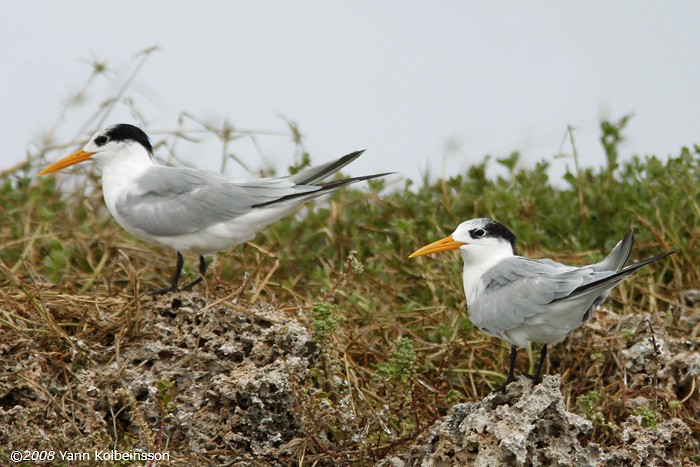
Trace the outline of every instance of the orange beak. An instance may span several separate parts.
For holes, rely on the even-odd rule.
[[[51,164],[41,171],[38,175],[39,176],[54,172],[89,159],[95,152],[86,152],[82,150],[79,150]]]
[[[418,256],[446,251],[454,250],[458,249],[463,245],[465,245],[465,243],[453,240],[451,236],[445,238],[437,241],[425,246],[414,252],[408,257],[411,258]]]

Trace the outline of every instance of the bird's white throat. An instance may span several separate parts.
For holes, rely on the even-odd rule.
[[[119,221],[120,217],[116,209],[117,200],[129,194],[140,194],[144,190],[136,184],[136,180],[146,171],[155,164],[143,148],[133,145],[121,151],[113,157],[92,157],[101,165],[102,177],[102,186],[104,199],[107,206],[112,215]]]
[[[480,281],[483,274],[504,259],[512,257],[513,255],[512,247],[508,243],[503,243],[496,248],[492,245],[486,246],[468,244],[459,249],[461,255],[464,263],[463,272],[463,284],[466,297],[469,302]]]

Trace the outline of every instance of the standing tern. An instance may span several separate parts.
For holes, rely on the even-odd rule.
[[[203,280],[207,266],[204,256],[233,247],[254,238],[257,232],[291,212],[302,203],[349,184],[387,175],[386,173],[344,179],[323,183],[319,183],[359,157],[364,151],[358,151],[315,167],[309,167],[291,176],[242,181],[233,181],[217,173],[182,167],[170,167],[157,164],[152,156],[153,148],[148,137],[141,129],[129,124],[117,124],[95,133],[83,148],[50,165],[40,172],[41,176],[87,160],[97,161],[101,165],[103,196],[108,209],[118,224],[134,236],[149,243],[170,247],[177,252],[176,270],[170,286],[152,291],[157,294],[177,291],[184,260],[181,252],[192,252],[199,255],[199,277],[184,287],[186,291]]]
[[[511,346],[509,372],[502,389],[515,380],[514,371],[517,348],[524,348],[529,340],[543,345],[535,375],[524,374],[533,379],[535,384],[539,383],[548,345],[562,342],[570,332],[582,325],[608,296],[612,288],[643,266],[674,253],[670,251],[623,268],[630,255],[634,240],[632,232],[628,231],[607,257],[598,263],[582,267],[567,266],[548,259],[533,259],[514,255],[516,237],[508,228],[489,218],[478,218],[461,223],[451,235],[417,250],[410,257],[458,249],[464,262],[463,283],[471,322],[483,332],[509,342]]]

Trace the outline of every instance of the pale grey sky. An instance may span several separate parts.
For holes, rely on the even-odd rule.
[[[90,87],[87,105],[67,113],[58,127],[58,138],[70,141],[99,102],[120,87],[136,63],[135,54],[153,45],[161,48],[148,59],[128,93],[147,117],[152,131],[175,129],[179,112],[185,110],[207,121],[227,119],[239,127],[285,131],[281,114],[300,124],[307,147],[317,163],[365,147],[368,153],[347,171],[354,175],[378,171],[396,171],[414,179],[427,166],[434,175],[461,171],[487,154],[502,156],[519,149],[528,165],[543,158],[552,161],[554,173],[561,173],[567,161],[554,159],[569,123],[577,128],[577,148],[585,164],[603,164],[598,125],[602,117],[615,119],[634,111],[622,153],[675,155],[681,146],[700,142],[700,35],[697,31],[700,3],[694,1],[482,2],[355,1],[351,2],[304,1],[60,1],[14,2],[4,8],[0,26],[2,148],[0,170],[21,160],[59,116],[63,105],[89,75],[92,59],[105,60],[113,72]],[[292,147],[283,136],[260,139],[267,158],[281,168],[291,163]],[[184,151],[189,164],[216,170],[221,160],[215,146],[204,144]],[[262,164],[249,141],[242,141],[231,147],[254,167]],[[107,122],[134,121],[123,106]],[[232,176],[246,177],[240,167],[230,166]]]

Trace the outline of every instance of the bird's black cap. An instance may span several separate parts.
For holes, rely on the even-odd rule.
[[[506,227],[502,224],[492,219],[484,218],[483,229],[486,233],[485,236],[493,237],[502,238],[509,242],[514,249],[516,244],[517,239],[515,235]]]
[[[130,124],[125,124],[116,124],[109,127],[94,140],[95,144],[102,146],[110,141],[134,141],[142,145],[150,154],[153,150],[153,148],[149,138],[140,128]]]

